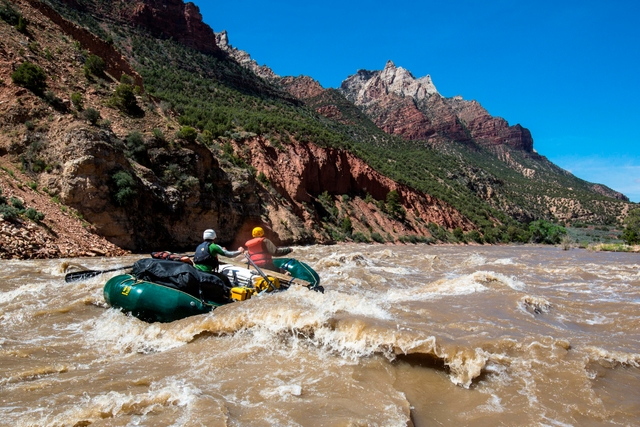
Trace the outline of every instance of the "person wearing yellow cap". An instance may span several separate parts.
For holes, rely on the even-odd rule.
[[[255,227],[252,231],[252,239],[246,242],[245,246],[252,261],[259,267],[274,271],[278,271],[278,269],[273,262],[273,256],[282,256],[291,253],[292,249],[289,247],[278,247],[268,239],[264,237],[264,230],[260,227]]]
[[[213,242],[217,237],[216,232],[212,229],[206,229],[203,234],[203,242],[196,249],[194,255],[194,266],[199,270],[209,273],[217,271],[219,264],[218,255],[229,257],[234,257],[244,252],[244,248],[240,247],[237,251],[229,251]]]

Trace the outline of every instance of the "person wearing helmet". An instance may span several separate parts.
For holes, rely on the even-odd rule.
[[[292,249],[288,247],[278,247],[268,239],[264,237],[264,230],[260,227],[255,227],[252,231],[252,239],[246,242],[245,246],[252,261],[259,267],[274,271],[278,271],[278,269],[273,262],[273,256],[282,256],[291,253]]]
[[[218,254],[227,257],[234,257],[244,252],[244,248],[240,247],[237,251],[229,251],[212,242],[217,238],[216,232],[212,229],[206,229],[203,234],[203,242],[196,248],[193,261],[194,261],[194,266],[199,270],[209,273],[217,271],[219,265]]]

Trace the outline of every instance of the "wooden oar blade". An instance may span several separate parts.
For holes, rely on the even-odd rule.
[[[104,273],[116,271],[131,268],[134,266],[130,265],[106,270],[88,270],[76,272],[68,273],[65,277],[65,282],[70,283],[68,282],[73,282],[77,281],[84,280],[97,276]]]
[[[73,282],[77,281],[84,280],[94,277],[103,273],[103,271],[99,271],[87,270],[88,271],[84,271],[68,273],[65,277],[65,282],[70,283],[68,282]]]

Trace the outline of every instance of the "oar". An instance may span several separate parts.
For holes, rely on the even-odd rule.
[[[65,282],[71,282],[88,279],[99,275],[104,273],[116,271],[126,269],[133,268],[133,264],[128,266],[125,266],[117,268],[110,269],[104,270],[88,270],[69,273],[65,276]]]
[[[247,253],[244,253],[244,255],[248,261],[256,270],[268,284],[272,287],[275,292],[276,288],[273,283],[269,278],[253,261]]]

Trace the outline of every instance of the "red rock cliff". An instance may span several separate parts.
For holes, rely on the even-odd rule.
[[[204,23],[198,6],[191,2],[185,3],[181,0],[115,0],[106,7],[102,3],[91,0],[80,1],[76,0],[61,0],[69,6],[76,9],[81,9],[97,16],[107,17],[115,21],[143,27],[156,36],[171,37],[183,44],[205,53],[217,53],[221,51],[217,47],[215,34],[209,25]]]
[[[394,190],[399,193],[402,205],[407,211],[416,212],[423,221],[435,223],[449,229],[460,227],[465,231],[475,228],[471,222],[450,205],[436,198],[396,182],[376,171],[363,161],[349,152],[337,149],[320,147],[310,143],[304,144],[288,144],[284,150],[274,148],[263,138],[257,137],[244,142],[244,149],[249,148],[251,152],[252,165],[260,172],[264,173],[273,187],[282,193],[288,194],[291,199],[298,202],[309,202],[325,191],[336,195],[369,193],[375,200],[384,200],[389,192]]]

